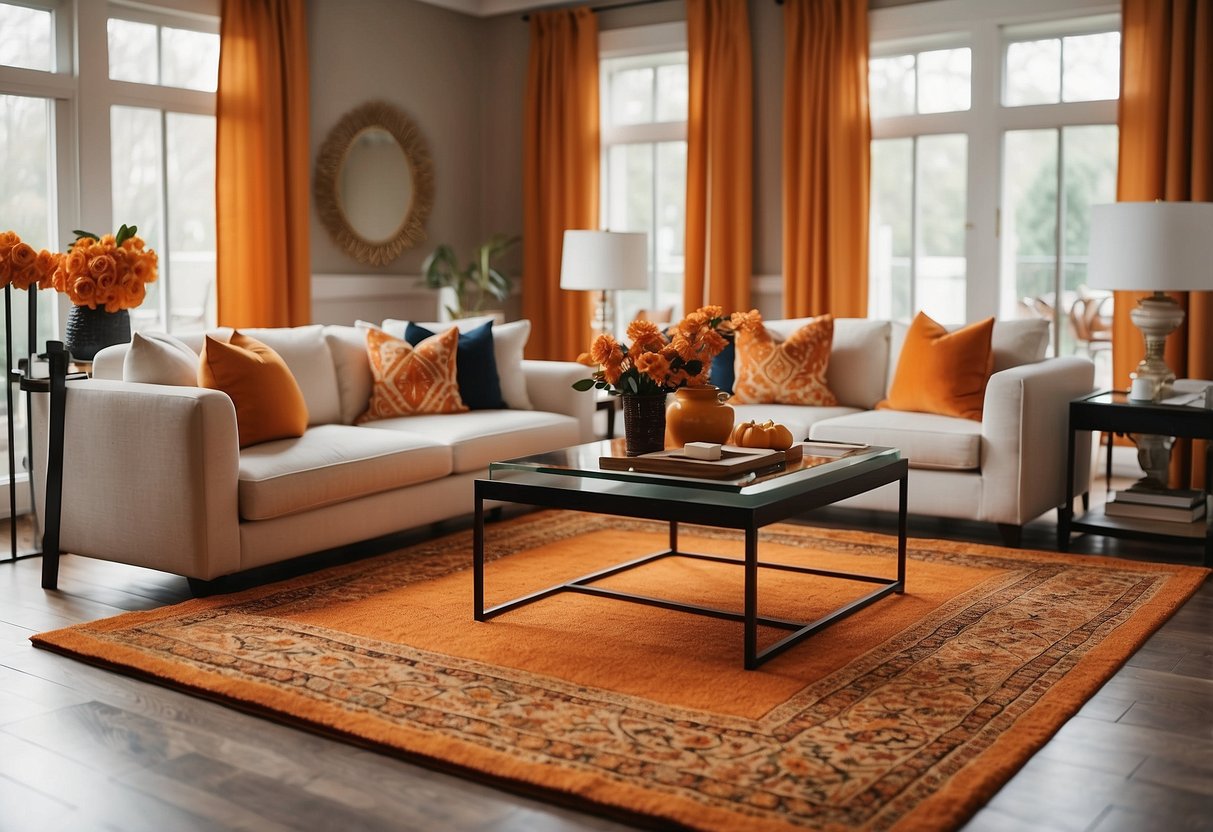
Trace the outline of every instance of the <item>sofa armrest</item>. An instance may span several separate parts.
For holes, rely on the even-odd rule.
[[[991,375],[986,389],[982,425],[981,467],[983,484],[981,520],[1020,525],[1065,502],[1065,476],[1067,464],[1070,400],[1093,391],[1094,365],[1090,360],[1072,355],[1014,367]],[[1091,460],[1090,432],[1076,434],[1074,493],[1081,494],[1089,488]]]
[[[573,389],[572,384],[580,379],[589,378],[590,369],[575,362],[536,360],[523,360],[522,365],[526,380],[528,396],[536,410],[564,414],[576,418],[580,425],[581,443],[594,440],[593,417],[596,406],[595,396],[590,392],[580,392]]]
[[[238,501],[239,448],[234,407],[228,396],[216,390],[89,379],[67,383],[65,414],[61,547],[63,551],[156,569],[189,577],[209,579],[241,570]],[[35,395],[36,440],[34,473],[39,494],[45,493],[48,395]]]

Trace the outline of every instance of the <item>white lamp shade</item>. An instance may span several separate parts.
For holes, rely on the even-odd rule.
[[[1134,291],[1198,291],[1213,290],[1213,202],[1122,202],[1092,206],[1090,252],[1087,283],[1094,288]]]
[[[591,230],[566,230],[564,233],[560,285],[563,290],[598,290],[646,289],[648,285],[648,266],[647,235],[642,232],[615,232]]]

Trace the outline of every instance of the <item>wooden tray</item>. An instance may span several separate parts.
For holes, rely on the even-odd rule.
[[[600,467],[607,470],[630,470],[638,472],[711,479],[734,477],[752,471],[771,467],[784,463],[787,458],[785,452],[768,449],[756,449],[731,446],[723,446],[721,460],[704,460],[688,457],[682,449],[670,449],[634,457],[602,456],[599,461]]]

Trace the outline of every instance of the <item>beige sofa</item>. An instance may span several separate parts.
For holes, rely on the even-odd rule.
[[[570,389],[586,370],[573,362],[520,361],[531,409],[488,410],[389,419],[355,427],[352,422],[366,407],[372,383],[363,333],[354,327],[318,326],[246,331],[281,354],[300,384],[311,418],[304,436],[238,448],[234,406],[226,393],[208,389],[121,381],[126,344],[99,352],[91,379],[68,382],[61,550],[166,571],[203,581],[468,513],[471,509],[473,480],[484,475],[489,461],[567,446],[592,439],[593,398]],[[201,335],[183,338],[195,351],[201,348]]]
[[[1083,357],[1044,358],[1049,336],[1048,322],[1037,320],[997,321],[993,331],[994,370],[986,389],[981,422],[932,414],[873,409],[887,392],[907,328],[902,324],[867,319],[837,319],[826,381],[840,403],[836,408],[770,404],[734,404],[737,421],[770,419],[788,425],[798,438],[898,447],[909,461],[908,511],[915,514],[998,523],[1006,543],[1018,546],[1021,526],[1064,502],[1069,400],[1093,391],[1094,364]],[[848,507],[897,511],[897,488],[888,486],[843,502]],[[1090,478],[1090,441],[1079,441],[1076,458],[1075,493],[1085,494]],[[767,328],[785,338],[810,319],[766,321]]]

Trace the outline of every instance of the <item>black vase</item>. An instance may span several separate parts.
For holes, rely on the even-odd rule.
[[[666,418],[666,397],[663,393],[656,395],[622,395],[626,456],[633,456],[660,451],[664,449]]]
[[[74,361],[92,361],[98,351],[110,345],[129,342],[131,338],[129,311],[125,309],[114,312],[108,312],[102,307],[92,309],[86,306],[73,306],[68,315],[64,340],[65,345]]]

